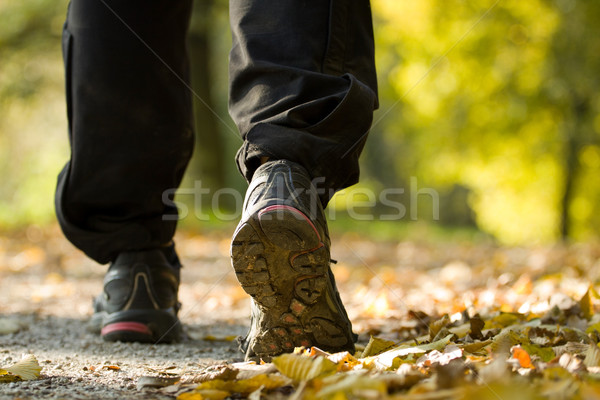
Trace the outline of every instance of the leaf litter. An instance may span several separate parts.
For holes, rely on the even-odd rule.
[[[274,364],[233,363],[232,352],[210,353],[213,360],[229,360],[218,365],[195,364],[190,371],[188,360],[176,362],[179,371],[164,368],[161,360],[153,361],[156,371],[144,371],[138,359],[125,362],[122,371],[100,368],[104,381],[128,386],[117,393],[132,395],[201,398],[247,398],[255,399],[304,398],[393,398],[416,399],[458,398],[544,398],[600,398],[600,371],[599,358],[600,324],[598,287],[590,284],[600,282],[600,246],[592,243],[560,247],[506,248],[476,244],[450,245],[409,242],[384,244],[360,239],[343,238],[336,241],[339,263],[333,266],[346,307],[360,339],[356,354],[328,354],[315,348],[298,350],[296,355],[303,360],[325,358],[337,367],[319,374],[321,361],[314,365],[295,360],[288,374],[312,371],[315,376],[287,376]],[[4,271],[2,289],[11,300],[1,311],[11,318],[33,321],[28,315],[34,307],[40,315],[73,315],[73,309],[60,305],[77,303],[79,292],[49,289],[57,285],[56,279],[39,281],[39,262],[32,258],[17,274],[12,267]],[[223,291],[210,293],[204,307],[196,307],[186,315],[187,321],[211,321],[216,306],[220,315],[247,317],[248,298],[241,295],[235,277],[222,280]],[[186,257],[186,246],[180,246],[188,277],[182,286],[182,303],[192,305],[202,291],[206,282],[213,282],[214,258]],[[68,272],[62,283],[64,287],[80,287],[80,275],[100,286],[102,272],[91,266],[80,273],[84,261],[70,254],[66,257],[48,257],[52,260],[76,260],[55,266]],[[207,346],[233,350],[231,331],[199,328],[189,333],[199,353]],[[19,335],[33,336],[41,320],[26,326],[11,323],[2,337],[7,345],[19,342]],[[155,380],[156,386],[144,385],[137,395],[135,386],[148,372],[173,379],[176,384]],[[181,244],[204,242],[209,249],[216,241],[203,235],[180,239]],[[76,311],[82,315],[89,313],[88,297]],[[58,367],[53,369],[56,380],[66,374]],[[86,359],[84,366],[96,365],[101,359]],[[225,326],[227,321],[215,321],[214,328]],[[86,374],[83,379],[95,379],[95,374]],[[71,387],[82,386],[78,381],[71,381]],[[82,336],[94,349],[95,342]],[[221,263],[227,267],[226,254]],[[133,378],[133,385],[123,380]]]
[[[549,399],[569,398],[580,399],[600,396],[600,319],[595,312],[595,304],[600,297],[594,287],[590,286],[586,294],[577,301],[563,301],[543,314],[496,311],[485,315],[464,313],[454,320],[446,314],[436,318],[427,315],[428,327],[421,330],[422,335],[399,341],[372,336],[364,348],[353,354],[346,352],[331,354],[317,348],[296,348],[294,352],[273,358],[272,363],[253,364],[247,363],[224,365],[219,372],[215,371],[214,380],[206,375],[195,388],[188,387],[178,396],[179,400],[240,398],[273,399],[289,398],[296,399],[468,399],[472,398],[489,399],[514,397],[518,398]],[[238,368],[255,368],[257,372],[254,376],[240,378]]]

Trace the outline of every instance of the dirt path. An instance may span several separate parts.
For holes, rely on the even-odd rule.
[[[0,384],[0,399],[23,398],[65,398],[86,399],[99,398],[166,399],[175,397],[177,386],[166,389],[139,388],[140,377],[176,374],[190,380],[212,365],[243,360],[232,337],[243,334],[248,323],[249,299],[240,288],[230,267],[228,253],[229,241],[226,236],[182,234],[176,240],[184,265],[180,295],[183,306],[180,315],[189,338],[181,343],[170,345],[154,345],[106,343],[86,329],[92,297],[101,291],[105,268],[90,261],[64,240],[56,228],[45,230],[31,228],[22,234],[0,237],[0,320],[10,319],[21,327],[16,333],[0,334],[0,367],[9,365],[19,360],[24,353],[34,354],[43,368],[40,380]],[[474,307],[480,312],[500,307],[504,310],[547,308],[565,296],[580,297],[589,284],[600,279],[600,247],[596,245],[528,248],[502,248],[491,245],[463,243],[440,245],[417,243],[376,243],[356,237],[346,237],[334,242],[331,255],[340,262],[333,266],[342,295],[355,328],[364,342],[371,333],[397,340],[411,337],[419,327],[408,316],[411,309],[437,315],[450,314]]]
[[[20,359],[22,353],[34,353],[43,368],[41,380],[1,384],[0,399],[19,398],[30,399],[51,398],[67,398],[84,399],[99,398],[130,399],[172,398],[156,389],[137,389],[137,383],[141,376],[159,376],[161,372],[177,373],[183,376],[194,376],[211,365],[221,362],[239,360],[240,356],[234,342],[212,342],[191,339],[174,345],[151,345],[116,343],[105,343],[97,336],[86,331],[85,320],[51,316],[19,315],[19,320],[29,328],[15,334],[0,336],[0,364],[9,365]],[[195,325],[187,328],[199,335],[217,335],[222,336],[242,334],[244,327],[235,325],[223,325],[217,328],[213,325]]]
[[[28,232],[16,238],[0,238],[0,319],[8,320],[21,326],[18,332],[0,335],[0,366],[8,366],[19,360],[23,354],[34,353],[43,368],[41,380],[0,384],[0,399],[26,398],[71,398],[80,399],[107,398],[124,399],[172,398],[174,394],[165,394],[156,389],[137,389],[138,379],[143,376],[159,376],[161,372],[178,373],[184,377],[194,375],[213,364],[243,360],[232,337],[243,334],[246,330],[248,300],[238,287],[234,274],[230,271],[226,238],[209,239],[197,237],[187,237],[180,251],[185,252],[180,295],[183,306],[180,314],[188,337],[181,343],[169,345],[155,345],[107,343],[87,329],[92,297],[101,291],[105,268],[90,261],[68,244],[55,229],[50,232]],[[119,367],[113,369],[104,366]]]

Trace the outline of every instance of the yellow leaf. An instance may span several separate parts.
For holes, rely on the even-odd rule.
[[[395,342],[388,340],[371,336],[369,342],[360,356],[360,358],[363,358],[377,355],[395,346]]]
[[[340,352],[332,354],[326,357],[328,359],[333,362],[337,365],[337,371],[348,371],[353,369],[357,365],[361,364],[359,360],[358,360],[348,352],[347,351],[343,352]]]
[[[207,335],[202,338],[202,340],[206,341],[221,342],[229,342],[233,341],[238,337],[235,335],[231,335],[223,337],[217,337],[213,335]]]
[[[507,312],[503,312],[498,315],[487,321],[485,323],[484,329],[503,328],[514,325],[518,323],[524,319],[524,315],[513,313]]]
[[[542,361],[546,362],[550,361],[556,357],[556,355],[552,347],[543,347],[533,344],[522,344],[521,347],[531,356],[537,355]]]
[[[471,330],[471,325],[470,323],[466,323],[456,327],[452,327],[448,329],[449,332],[455,334],[457,337],[462,338],[466,336]]]
[[[446,346],[454,335],[450,334],[444,338],[431,343],[415,346],[399,346],[389,350],[375,357],[375,365],[380,369],[384,369],[391,368],[394,364],[394,359],[411,354],[416,354],[425,353],[432,350],[441,350]]]
[[[197,386],[193,393],[198,393],[207,390],[225,391],[231,393],[239,393],[248,394],[262,387],[266,390],[269,390],[281,387],[289,384],[291,382],[286,378],[277,374],[261,374],[248,379],[234,380],[225,380],[217,379],[205,382]]]
[[[463,350],[470,353],[474,353],[482,349],[493,342],[489,338],[488,340],[465,344],[462,346]]]
[[[540,400],[545,398],[535,391],[536,389],[533,385],[516,382],[507,383],[503,382],[485,382],[485,385],[470,385],[465,387],[461,399],[493,400],[504,399],[517,399]]]
[[[227,391],[212,389],[203,389],[198,391],[182,393],[177,398],[177,400],[222,400],[230,396],[230,393]]]
[[[360,398],[360,393],[371,394],[370,398],[374,398],[381,397],[387,393],[387,386],[382,380],[378,380],[376,376],[368,376],[364,374],[339,374],[323,379],[323,387],[317,394],[317,398],[324,398],[328,396],[340,396],[342,398],[346,398],[345,394],[350,394]],[[345,395],[342,397],[339,395]]]
[[[21,381],[22,379],[18,376],[14,375],[11,373],[3,369],[0,369],[0,383],[8,383],[12,382]]]
[[[591,333],[594,331],[596,331],[600,333],[600,322],[597,322],[597,323],[589,325],[587,329],[586,328],[586,333]]]
[[[504,352],[508,352],[513,345],[520,344],[529,343],[528,339],[522,336],[517,332],[510,329],[506,329],[494,337],[491,346],[492,351],[495,353]]]
[[[271,360],[281,373],[296,382],[311,380],[319,376],[331,375],[337,371],[337,365],[333,362],[322,356],[314,357],[309,357],[293,354],[283,354]]]
[[[40,367],[36,358],[32,354],[22,357],[24,358],[12,366],[0,369],[0,382],[11,382],[17,380],[33,380],[38,378],[42,368]]]
[[[591,300],[591,295],[590,291],[593,290],[593,286],[590,286],[586,292],[579,301],[579,305],[583,314],[585,318],[589,320],[593,314],[593,306]]]
[[[584,363],[587,367],[595,367],[600,366],[600,350],[597,345],[593,344],[591,345],[590,345],[587,351],[585,356]]]
[[[550,367],[543,370],[542,372],[544,379],[549,380],[567,380],[572,378],[572,376],[570,372],[569,372],[565,369],[559,366],[555,366],[557,367]]]

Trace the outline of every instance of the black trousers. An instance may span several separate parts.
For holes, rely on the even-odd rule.
[[[59,176],[56,197],[57,217],[67,238],[89,256],[101,263],[110,262],[120,251],[150,248],[169,242],[175,232],[177,211],[170,202],[163,201],[163,193],[179,185],[193,149],[192,95],[188,87],[189,69],[185,42],[191,7],[190,0],[71,0],[63,35],[63,50],[66,73],[66,89],[71,157]],[[295,161],[303,165],[325,190],[321,200],[326,204],[332,192],[358,182],[358,160],[377,102],[372,25],[369,0],[230,0],[230,14],[233,42],[230,58],[230,113],[238,127],[244,142],[236,157],[239,170],[249,181],[262,156]]]

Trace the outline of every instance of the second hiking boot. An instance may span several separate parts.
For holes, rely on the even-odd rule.
[[[179,339],[181,332],[181,325],[177,316],[180,305],[178,301],[179,271],[181,266],[172,244],[166,247],[148,250],[122,252],[110,266],[104,280],[104,291],[94,301],[94,314],[92,318],[92,326],[99,330],[104,340],[112,341],[156,343],[163,342],[172,342]]]

